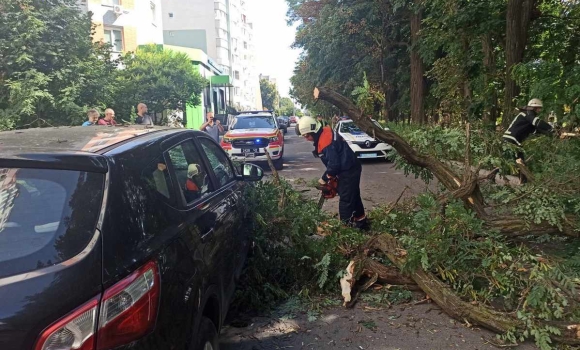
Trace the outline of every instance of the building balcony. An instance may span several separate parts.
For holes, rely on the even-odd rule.
[[[214,9],[216,10],[220,10],[226,13],[228,13],[227,7],[226,0],[215,0],[214,3]]]
[[[221,48],[219,47],[224,48],[229,50],[229,44],[227,40],[222,38],[217,38],[216,41],[216,47]]]
[[[227,31],[228,29],[227,20],[225,19],[216,19],[215,22],[216,29],[222,29]]]

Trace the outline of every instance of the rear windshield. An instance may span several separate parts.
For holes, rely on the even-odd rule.
[[[273,129],[277,127],[272,116],[254,116],[252,117],[244,117],[236,118],[235,122],[232,129],[243,129],[264,128]]]
[[[16,168],[0,168],[0,278],[34,270],[56,264],[74,256],[85,248],[94,234],[103,195],[104,175],[77,171]]]

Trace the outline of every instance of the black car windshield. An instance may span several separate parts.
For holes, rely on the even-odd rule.
[[[276,125],[273,116],[245,116],[243,117],[237,117],[231,129],[250,129],[259,128],[257,129],[263,128],[272,129],[276,128]]]
[[[19,168],[0,168],[0,278],[30,271],[56,264],[75,256],[85,248],[93,236],[100,210],[103,193],[104,175],[77,171]]]
[[[348,133],[357,134],[363,133],[361,129],[353,122],[342,122],[340,128],[340,132],[344,133]]]

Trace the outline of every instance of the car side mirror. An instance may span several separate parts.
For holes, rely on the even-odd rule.
[[[241,174],[242,172],[241,180],[251,182],[260,181],[263,177],[264,173],[262,168],[254,164],[248,163],[244,163],[241,167],[242,169]]]

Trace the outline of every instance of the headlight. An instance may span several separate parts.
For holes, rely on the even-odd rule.
[[[223,143],[227,143],[227,144],[231,143],[231,139],[227,137],[223,137],[222,140]]]
[[[269,140],[271,142],[277,142],[279,140],[278,136],[273,136],[275,137],[270,137]]]

